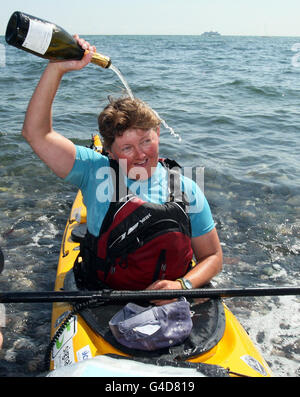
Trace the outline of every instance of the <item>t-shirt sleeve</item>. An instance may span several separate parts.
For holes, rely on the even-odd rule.
[[[184,179],[184,190],[187,195],[189,202],[188,212],[191,222],[192,233],[192,237],[197,237],[205,234],[211,231],[215,226],[215,222],[214,222],[209,204],[205,196],[199,186],[193,181],[189,179]]]
[[[89,232],[95,236],[98,236],[101,225],[110,203],[111,192],[109,190],[111,184],[108,180],[110,173],[109,160],[107,156],[104,156],[89,148],[81,146],[76,146],[76,158],[72,169],[64,180],[81,190],[83,197],[83,202],[86,206],[87,210],[87,223]]]
[[[77,187],[83,191],[87,187],[89,176],[96,163],[97,167],[106,166],[107,164],[107,159],[99,153],[93,150],[79,145],[75,145],[76,149],[76,155],[74,164],[72,169],[68,175],[63,179],[67,182]]]

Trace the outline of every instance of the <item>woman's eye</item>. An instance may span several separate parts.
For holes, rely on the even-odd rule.
[[[127,146],[129,147],[123,147],[122,150],[123,152],[127,152],[131,150],[131,147]]]

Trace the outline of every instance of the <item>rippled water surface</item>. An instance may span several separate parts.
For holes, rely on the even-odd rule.
[[[204,189],[212,210],[224,251],[224,270],[214,281],[218,287],[251,287],[299,285],[300,221],[300,68],[292,64],[292,47],[300,38],[232,37],[223,36],[213,39],[196,36],[93,36],[88,39],[97,45],[98,50],[110,56],[127,80],[135,96],[147,101],[182,138],[181,142],[162,127],[161,155],[173,157],[183,165],[205,167]],[[39,160],[20,135],[26,107],[45,65],[45,61],[6,45],[6,65],[0,69],[0,243],[5,255],[5,268],[0,277],[0,291],[44,291],[53,289],[62,235],[76,190],[53,175]],[[300,376],[300,307],[299,296],[257,298],[232,298],[226,300],[264,356],[276,376]],[[97,132],[97,115],[107,102],[107,95],[120,96],[124,87],[114,72],[89,65],[84,71],[70,73],[64,77],[54,104],[54,128],[78,144],[88,145],[92,133]],[[34,376],[40,373],[46,347],[49,342],[51,304],[6,304],[7,315],[3,349],[0,353],[0,376]],[[0,36],[0,43],[4,46],[4,38]]]

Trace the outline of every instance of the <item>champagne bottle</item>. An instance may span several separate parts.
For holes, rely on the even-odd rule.
[[[5,38],[8,44],[43,58],[51,60],[81,60],[85,52],[71,35],[59,26],[47,21],[16,10],[11,16],[7,26]],[[91,61],[91,62],[107,69],[110,66],[111,62],[110,58],[99,53],[95,53]]]

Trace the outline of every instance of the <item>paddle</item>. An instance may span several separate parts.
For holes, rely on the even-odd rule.
[[[234,297],[265,296],[300,295],[300,287],[272,287],[270,288],[237,288],[229,289],[203,288],[188,290],[149,290],[125,291],[113,290],[91,291],[65,291],[25,292],[0,292],[0,303],[31,303],[76,302],[84,302],[92,299],[96,301],[109,302],[134,301],[143,300],[168,299],[178,298],[183,296],[187,298],[223,298]],[[0,275],[4,267],[4,256],[0,247]]]
[[[238,288],[228,289],[206,288],[187,290],[153,290],[123,291],[113,290],[91,291],[66,291],[26,292],[12,292],[0,293],[0,303],[29,303],[78,302],[84,302],[92,299],[101,302],[115,302],[128,301],[164,299],[171,299],[178,298],[183,296],[187,298],[218,298],[271,296],[296,295],[300,295],[300,287],[277,287],[275,288]]]

